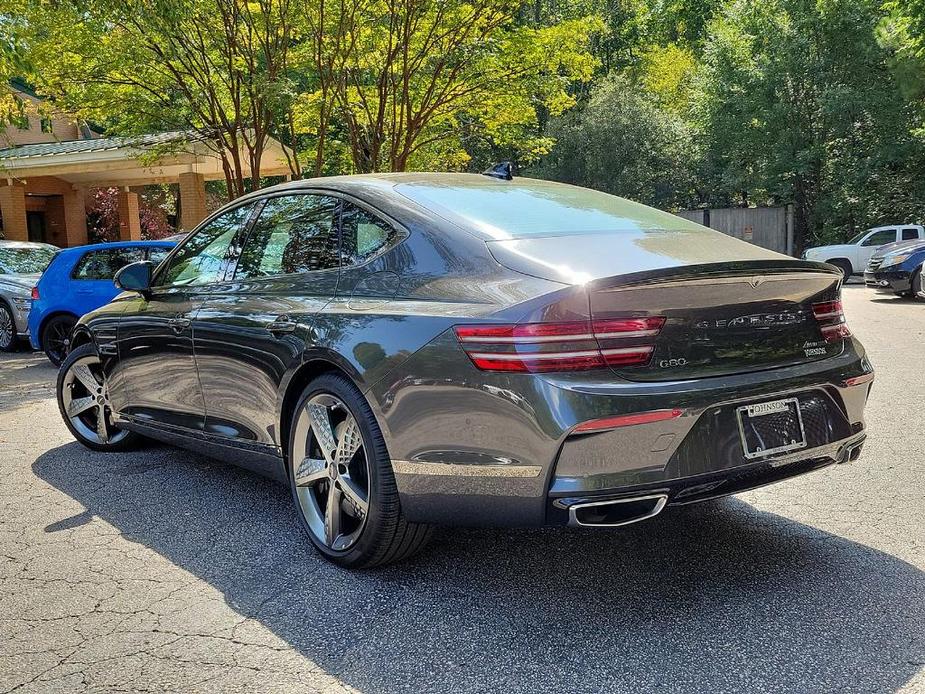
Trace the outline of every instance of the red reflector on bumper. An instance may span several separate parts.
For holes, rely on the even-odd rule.
[[[679,417],[683,414],[683,410],[675,408],[676,409],[665,409],[603,418],[588,421],[580,424],[573,429],[573,433],[586,433],[642,424],[651,423],[673,419]]]
[[[870,372],[870,373],[846,379],[842,383],[842,387],[848,387],[860,385],[874,381],[875,376],[874,372]]]

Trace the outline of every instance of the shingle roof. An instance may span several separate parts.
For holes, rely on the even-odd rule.
[[[113,137],[55,142],[49,143],[22,145],[0,150],[0,160],[19,159],[111,150],[115,150],[123,148],[142,149],[184,141],[199,141],[206,139],[206,135],[193,131],[176,131],[147,135],[128,137]]]

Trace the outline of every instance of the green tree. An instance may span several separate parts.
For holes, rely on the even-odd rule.
[[[537,133],[537,108],[559,114],[575,102],[566,89],[571,82],[591,79],[596,64],[588,49],[591,33],[601,27],[593,18],[570,19],[548,27],[523,26],[516,21],[522,4],[517,0],[313,0],[302,6],[302,22],[309,27],[309,38],[299,49],[301,70],[318,76],[318,88],[298,101],[296,118],[312,134],[315,172],[321,172],[332,130],[342,136],[348,146],[353,169],[360,172],[425,168],[461,168],[470,158],[462,141],[468,127],[476,129],[482,136],[511,147],[528,160],[546,152],[550,143]]]
[[[229,194],[234,197],[260,184],[260,163],[270,135],[288,123],[281,115],[290,96],[287,60],[293,37],[288,0],[35,0],[8,24],[5,31],[26,54],[34,71],[30,76],[42,93],[55,98],[59,107],[82,118],[100,123],[121,135],[169,129],[196,130],[221,158]],[[297,161],[290,156],[291,168],[298,173]]]
[[[884,14],[877,4],[863,0],[766,0],[760,3],[735,0],[711,26],[711,36],[705,50],[697,108],[705,136],[706,166],[703,176],[704,185],[734,203],[762,203],[793,202],[795,209],[795,243],[799,250],[810,240],[842,236],[876,221],[903,221],[904,212],[912,214],[922,193],[909,165],[922,157],[910,135],[912,110],[903,98],[891,68],[893,52],[877,41],[877,28]]]
[[[550,123],[549,134],[557,143],[536,170],[540,175],[569,183],[587,186],[663,208],[681,208],[695,200],[696,143],[693,131],[685,120],[660,104],[658,98],[624,77],[612,76],[596,86],[587,104]]]

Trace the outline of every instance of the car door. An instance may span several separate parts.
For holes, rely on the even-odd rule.
[[[143,248],[130,246],[93,250],[86,252],[75,265],[71,275],[74,313],[79,316],[106,304],[119,293],[113,282],[114,276],[123,266],[145,259]]]
[[[337,287],[339,264],[337,219],[338,199],[322,194],[302,193],[267,197],[243,243],[241,251],[225,283],[205,288],[199,297],[203,305],[195,317],[193,328],[196,358],[205,399],[207,433],[279,455],[282,444],[278,429],[279,393],[284,377],[300,364],[304,352],[315,344],[313,329],[314,314],[332,299]]]
[[[113,376],[110,396],[114,408],[122,414],[144,422],[170,426],[201,432],[204,424],[205,408],[193,353],[192,319],[200,301],[202,288],[223,279],[231,254],[232,241],[248,223],[254,204],[248,203],[229,210],[211,220],[197,230],[159,267],[147,296],[137,295],[129,300],[118,328],[118,365]]]
[[[866,267],[871,257],[876,249],[886,244],[897,241],[897,228],[888,228],[876,230],[866,236],[862,241],[858,248],[858,262],[855,266],[855,271],[860,272]]]

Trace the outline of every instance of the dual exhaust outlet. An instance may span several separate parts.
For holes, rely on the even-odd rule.
[[[668,496],[665,492],[640,496],[579,503],[569,506],[569,525],[584,527],[619,527],[649,519],[659,514],[667,506]]]

